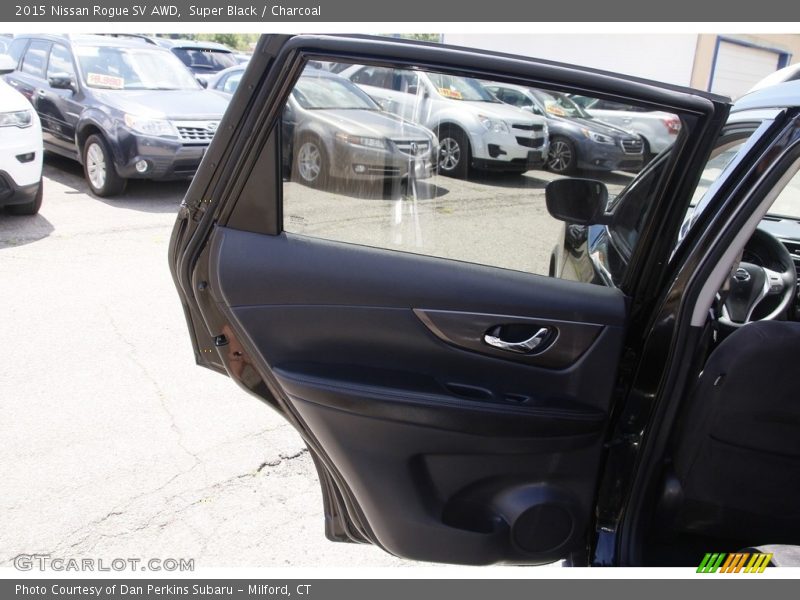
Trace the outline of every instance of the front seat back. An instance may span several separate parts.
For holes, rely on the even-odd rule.
[[[714,350],[683,408],[674,455],[674,467],[683,489],[684,502],[679,519],[679,528],[727,538],[741,539],[753,536],[762,541],[793,543],[800,541],[800,322],[763,321],[746,325],[729,336]]]

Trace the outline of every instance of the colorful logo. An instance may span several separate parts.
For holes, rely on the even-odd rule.
[[[698,573],[763,573],[770,563],[773,554],[755,553],[706,553],[697,570]]]

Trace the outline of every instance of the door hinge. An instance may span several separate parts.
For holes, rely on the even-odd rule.
[[[624,433],[604,443],[604,448],[608,449],[622,445],[634,446],[638,446],[642,437],[640,433]]]

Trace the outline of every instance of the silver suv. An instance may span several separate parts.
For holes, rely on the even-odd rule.
[[[470,166],[478,169],[522,173],[545,164],[548,153],[548,131],[545,119],[500,102],[475,79],[451,75],[373,66],[353,65],[339,73],[359,86],[385,110],[431,129],[437,133],[440,142],[439,173],[462,178],[468,174]]]

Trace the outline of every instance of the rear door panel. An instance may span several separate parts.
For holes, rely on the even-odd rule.
[[[358,38],[268,37],[263,38],[214,141],[187,196],[172,238],[170,261],[194,338],[198,363],[226,372],[241,385],[281,412],[304,438],[315,460],[323,490],[327,534],[332,540],[372,542],[397,555],[422,560],[463,563],[543,563],[586,551],[619,363],[628,326],[629,299],[617,289],[577,283],[493,267],[324,240],[282,231],[280,139],[274,134],[286,95],[306,58],[346,59],[402,68],[413,65],[566,89],[637,99],[692,117],[683,144],[691,149],[715,132],[712,121],[721,104],[682,90],[549,63],[457,49]],[[551,333],[544,351],[522,356],[488,347],[482,337],[499,326],[525,333],[544,327]],[[677,156],[671,178],[695,177],[691,162]]]
[[[212,285],[236,330],[247,336],[259,358],[267,364],[292,407],[347,482],[380,544],[394,554],[435,561],[476,562],[553,560],[580,544],[586,527],[624,325],[625,299],[618,290],[545,278],[440,259],[396,253],[284,234],[265,236],[219,227],[211,238],[210,271],[219,277]],[[464,315],[473,322],[475,311],[490,311],[498,325],[522,318],[558,328],[560,341],[569,348],[575,339],[586,349],[567,364],[539,366],[471,351],[443,342],[413,311],[421,308]],[[247,256],[270,256],[254,269]],[[592,329],[588,344],[579,329],[582,325]],[[524,525],[509,531],[520,518],[516,511],[525,512]]]

